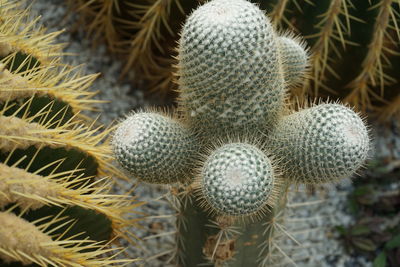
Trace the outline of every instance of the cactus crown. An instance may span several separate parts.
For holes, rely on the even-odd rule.
[[[197,185],[200,189],[200,196],[211,210],[225,215],[242,216],[259,211],[267,204],[272,192],[279,183],[274,183],[275,179],[281,178],[288,183],[316,184],[333,182],[351,176],[361,165],[367,156],[369,145],[368,133],[363,121],[350,108],[337,104],[324,104],[294,112],[285,105],[285,96],[288,87],[302,80],[307,67],[307,52],[298,40],[288,35],[279,36],[263,12],[255,5],[245,0],[212,0],[191,13],[184,26],[179,44],[178,69],[180,92],[179,105],[180,119],[172,120],[160,115],[156,117],[163,123],[153,123],[155,115],[133,115],[123,122],[114,138],[115,152],[123,166],[128,168],[137,178],[148,182],[163,183],[171,176],[179,176],[183,173],[196,173],[181,159],[196,160],[199,154],[204,154],[207,146],[218,140],[224,143],[198,164],[200,171]],[[248,136],[265,144],[262,148],[250,142],[232,143],[227,136],[233,132],[240,136]],[[128,129],[127,124],[131,127],[148,127],[142,131],[150,134],[132,135],[132,139],[123,138],[133,129]],[[157,154],[158,162],[153,164],[148,159],[148,146]],[[133,150],[128,149],[128,143],[141,143]],[[278,159],[276,164],[272,164],[268,155],[273,155]],[[145,178],[152,175],[152,179]]]

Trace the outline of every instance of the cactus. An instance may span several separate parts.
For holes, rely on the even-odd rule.
[[[98,101],[91,98],[95,93],[87,90],[96,75],[82,75],[80,69],[61,63],[62,45],[55,43],[55,38],[60,32],[46,33],[44,28],[38,25],[38,19],[30,19],[29,9],[23,9],[18,2],[0,0],[0,124],[0,208],[0,266],[14,266],[19,264],[33,266],[99,266],[122,265],[135,260],[115,257],[124,250],[117,244],[123,240],[132,243],[134,234],[128,228],[135,224],[134,209],[141,204],[128,195],[115,195],[111,193],[113,182],[110,177],[126,178],[112,163],[112,156],[107,135],[112,131],[80,113],[85,110],[92,110]]]
[[[224,22],[210,20],[207,16],[207,6],[201,6],[200,10],[204,9],[205,16],[199,11],[189,17],[183,29],[179,49],[179,61],[178,68],[180,99],[179,103],[192,128],[198,128],[207,125],[207,131],[232,130],[238,130],[245,127],[259,127],[265,124],[271,124],[282,110],[284,102],[283,74],[278,63],[279,59],[277,39],[270,23],[259,23],[265,19],[261,10],[251,8],[240,11],[244,14],[232,17],[232,22],[228,16]],[[224,12],[238,12],[236,2],[228,5],[232,9]],[[232,31],[236,30],[241,23],[243,31],[242,35]],[[209,17],[215,14],[210,12]],[[263,121],[258,117],[263,116]],[[246,57],[246,62],[242,59]],[[244,92],[243,87],[247,88]]]
[[[294,87],[302,82],[302,77],[307,73],[308,63],[308,51],[305,46],[304,42],[303,42],[294,36],[289,34],[288,36],[281,36],[277,39],[281,48],[282,63],[282,67],[285,75],[285,81],[288,86]]]
[[[177,115],[172,118],[149,112],[134,113],[121,123],[113,138],[114,152],[121,165],[134,177],[143,182],[158,183],[168,182],[172,188],[171,196],[177,212],[176,263],[182,266],[214,265],[239,266],[267,266],[278,261],[281,250],[277,244],[278,237],[287,232],[282,228],[289,185],[310,184],[317,185],[331,183],[350,177],[361,167],[369,152],[369,134],[364,122],[354,111],[343,105],[335,103],[326,103],[296,110],[285,102],[289,87],[304,79],[307,66],[307,52],[300,41],[289,34],[279,35],[259,7],[245,0],[212,0],[195,10],[185,22],[181,35],[177,68],[180,95]],[[168,179],[173,170],[174,176],[186,171],[181,179]],[[157,162],[149,161],[151,155],[156,155]],[[183,148],[190,152],[184,156]]]
[[[200,175],[199,173],[198,189],[201,190],[200,195],[204,197],[206,209],[227,215],[236,216],[246,216],[251,214],[255,214],[267,206],[267,201],[273,199],[272,194],[274,186],[277,184],[273,167],[270,159],[260,150],[256,147],[245,143],[229,143],[215,150],[207,159],[204,163]]]
[[[304,36],[313,55],[309,63],[312,79],[303,85],[299,84],[292,88],[292,97],[303,98],[305,93],[311,96],[340,98],[360,111],[372,110],[386,119],[399,113],[398,96],[398,81],[396,69],[399,65],[397,54],[399,35],[399,3],[395,0],[379,0],[356,2],[345,0],[324,0],[320,1],[304,0],[274,0],[268,1],[252,0],[270,13],[272,23],[282,30],[291,29]],[[144,0],[136,1],[124,0],[112,1],[96,0],[89,3],[81,0],[71,2],[87,21],[89,31],[97,40],[104,37],[111,51],[118,55],[124,55],[125,64],[124,75],[132,70],[147,81],[146,87],[164,93],[173,91],[177,88],[171,73],[175,72],[176,54],[173,49],[186,15],[204,1],[200,0],[183,1],[179,0]]]
[[[134,174],[140,176],[145,182],[164,184],[173,183],[183,179],[189,168],[192,157],[195,151],[195,146],[193,138],[187,129],[186,129],[169,117],[161,114],[147,113],[137,113],[129,117],[122,123],[114,134],[113,142],[114,151],[117,159],[124,168],[130,170],[135,170]]]
[[[320,181],[325,183],[332,182],[351,176],[362,164],[366,159],[368,152],[368,133],[362,120],[350,109],[341,105],[335,104],[322,104],[284,117],[279,121],[270,136],[271,149],[278,158],[282,160],[283,168],[286,177],[294,178],[299,182],[305,184],[314,184]]]

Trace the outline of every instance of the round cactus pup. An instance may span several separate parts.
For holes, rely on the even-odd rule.
[[[333,182],[350,177],[360,168],[368,156],[369,148],[369,140],[368,131],[362,119],[351,109],[339,104],[324,104],[309,108],[282,118],[273,132],[270,139],[270,144],[275,156],[282,160],[283,165],[282,169],[287,177],[296,182],[308,184],[316,184]]]
[[[201,170],[200,179],[200,186],[205,203],[210,210],[222,214],[234,216],[244,216],[253,214],[265,208],[273,191],[274,183],[274,173],[271,161],[261,150],[252,145],[241,143],[233,143],[224,145],[216,150],[209,156]]]
[[[134,114],[130,116],[123,121],[115,133],[113,140],[113,148],[115,156],[121,166],[138,179],[147,183],[164,184],[172,183],[183,180],[188,174],[195,149],[195,143],[192,136],[187,129],[182,126],[179,122],[167,116],[155,113],[144,112]]]
[[[308,64],[308,54],[304,44],[298,38],[289,36],[282,36],[278,38],[281,55],[284,74],[285,81],[288,86],[293,86],[304,81],[305,72],[306,72]]]

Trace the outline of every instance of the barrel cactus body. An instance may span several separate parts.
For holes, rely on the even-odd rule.
[[[113,257],[122,250],[116,246],[111,248],[111,240],[117,241],[130,235],[124,233],[133,222],[129,215],[138,203],[128,196],[112,195],[111,190],[112,182],[111,177],[123,177],[121,173],[112,163],[112,155],[108,143],[107,136],[111,130],[80,114],[83,110],[90,110],[97,101],[91,98],[94,93],[87,90],[96,75],[82,76],[78,68],[63,64],[61,59],[63,46],[54,42],[58,33],[47,33],[38,23],[38,19],[32,20],[28,10],[21,7],[19,2],[1,0],[0,5],[0,202],[0,266],[14,266],[19,264],[30,266],[108,266],[112,264],[124,264],[132,259],[120,259]]]
[[[355,107],[358,111],[377,110],[383,119],[399,112],[400,97],[397,89],[399,85],[397,71],[400,61],[396,53],[399,41],[399,6],[397,0],[379,0],[354,2],[346,0],[328,0],[314,1],[274,0],[268,1],[254,0],[250,2],[258,4],[269,13],[272,22],[281,31],[295,29],[296,33],[305,36],[312,56],[309,62],[311,80],[305,84],[299,84],[291,89],[293,97],[302,98],[306,94],[312,96],[340,98]],[[89,31],[95,38],[104,37],[112,52],[125,54],[125,74],[133,70],[148,80],[148,86],[153,90],[168,92],[176,88],[172,74],[175,70],[173,66],[178,64],[174,48],[186,16],[205,1],[200,0],[136,1],[124,0],[114,1],[96,0],[88,4],[82,0],[72,2],[88,21]]]
[[[152,112],[138,112],[122,121],[113,138],[114,151],[122,166],[141,182],[168,183],[173,187],[172,196],[177,209],[176,262],[182,266],[212,265],[217,266],[268,266],[278,261],[276,239],[285,232],[279,232],[285,208],[288,189],[291,184],[323,184],[332,183],[350,177],[361,167],[369,152],[369,139],[367,127],[358,114],[344,105],[327,103],[297,110],[286,104],[285,95],[289,88],[303,79],[308,67],[307,51],[299,40],[286,33],[279,35],[272,26],[269,19],[257,5],[245,0],[212,0],[197,9],[186,20],[178,47],[179,51],[177,69],[180,96],[178,100],[178,114],[174,119]],[[168,181],[169,173],[177,174],[182,170],[186,171],[181,180],[173,179]],[[183,150],[190,150],[192,154],[183,156]]]

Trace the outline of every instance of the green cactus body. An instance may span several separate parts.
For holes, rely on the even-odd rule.
[[[285,81],[288,87],[293,87],[303,82],[306,69],[308,65],[308,56],[304,44],[295,38],[288,36],[289,37],[282,36],[278,38],[282,60]]]
[[[283,222],[286,203],[286,196],[281,196],[279,201],[274,208],[260,215],[257,220],[236,220],[229,216],[212,216],[202,208],[202,203],[192,199],[188,200],[186,196],[182,198],[178,197],[181,208],[177,218],[177,229],[179,233],[176,238],[177,245],[177,262],[179,266],[197,266],[202,265],[239,267],[248,265],[255,266],[267,266],[279,264],[276,235],[282,233],[278,230]],[[188,201],[192,201],[192,206],[184,203]]]
[[[167,184],[179,181],[184,182],[188,172],[196,150],[194,138],[184,126],[167,116],[145,112],[132,114],[125,120],[121,124],[114,135],[113,142],[114,152],[119,163],[133,175],[140,178],[144,181],[151,183]]]
[[[94,93],[87,90],[96,75],[81,76],[78,69],[61,63],[62,45],[53,43],[58,33],[46,34],[43,28],[37,26],[38,19],[31,20],[28,9],[22,9],[16,1],[0,1],[0,159],[0,266],[15,266],[19,264],[33,266],[108,266],[112,264],[123,264],[132,260],[114,258],[116,253],[121,252],[121,248],[111,247],[111,241],[125,239],[130,242],[129,234],[123,233],[132,222],[131,212],[138,203],[128,196],[118,196],[111,193],[112,180],[108,176],[116,177],[122,173],[112,165],[112,157],[107,137],[111,129],[102,130],[103,127],[92,120],[79,115],[81,110],[90,110],[97,101],[90,98]]]
[[[337,104],[324,104],[298,111],[291,110],[285,103],[284,97],[287,87],[300,82],[307,68],[307,52],[299,41],[287,35],[280,36],[275,32],[268,19],[256,5],[244,0],[212,0],[191,13],[184,26],[179,46],[178,67],[180,97],[178,101],[180,116],[172,122],[157,114],[143,114],[148,122],[140,137],[130,138],[143,124],[142,120],[129,117],[116,132],[114,143],[116,156],[127,170],[135,174],[144,173],[137,179],[148,182],[148,177],[160,175],[166,169],[165,162],[170,166],[183,163],[181,156],[182,147],[187,147],[187,139],[181,134],[169,134],[183,131],[161,123],[153,123],[152,116],[171,125],[183,125],[195,135],[196,153],[187,157],[196,159],[195,164],[186,166],[185,183],[174,184],[172,192],[177,214],[177,263],[182,266],[196,266],[208,264],[215,266],[267,266],[279,262],[277,237],[287,234],[281,225],[284,219],[287,194],[291,184],[317,184],[330,183],[352,176],[366,158],[369,148],[369,140],[367,128],[357,114],[347,107]],[[153,143],[161,151],[160,140],[164,140],[165,136],[170,136],[173,146],[169,149],[174,156],[160,151],[159,164],[154,164],[140,146],[135,149],[128,148],[150,143],[150,154],[154,153]]]
[[[180,103],[191,126],[203,131],[214,131],[224,129],[229,131],[238,130],[244,127],[258,127],[262,124],[271,124],[277,117],[283,106],[283,100],[285,93],[283,83],[283,74],[281,68],[277,40],[271,25],[261,10],[245,0],[241,1],[214,1],[210,4],[202,6],[189,17],[182,31],[179,49],[179,57],[178,72],[180,88]],[[265,120],[260,120],[261,115]]]
[[[271,150],[282,162],[285,167],[283,169],[287,178],[299,183],[308,184],[334,182],[350,176],[361,166],[368,156],[369,145],[368,132],[363,122],[357,114],[349,108],[343,106],[338,104],[322,104],[317,106],[300,111],[282,118],[278,123],[270,137]]]
[[[274,183],[274,173],[271,162],[265,154],[256,147],[241,143],[224,145],[224,146],[214,151],[204,164],[200,177],[200,187],[206,202],[210,209],[222,214],[236,216],[243,216],[255,213],[259,211],[266,206],[268,199],[271,195]]]

